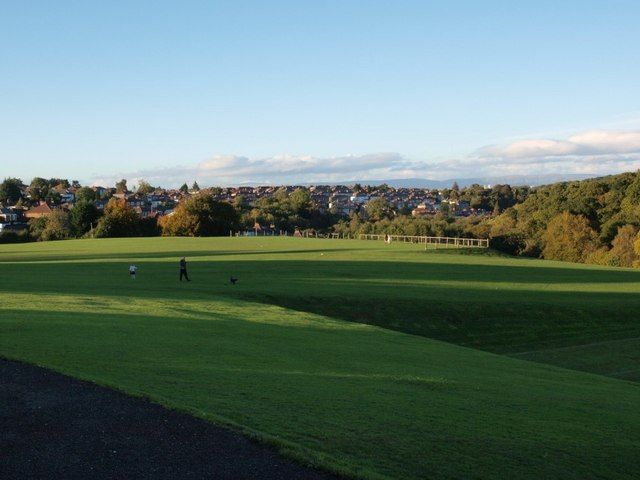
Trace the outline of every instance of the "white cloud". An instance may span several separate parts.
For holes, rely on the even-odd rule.
[[[261,158],[252,158],[236,155],[216,155],[195,165],[129,172],[95,178],[94,184],[113,185],[119,178],[127,178],[132,185],[142,178],[153,184],[165,186],[175,186],[196,180],[202,185],[275,184],[288,184],[372,179],[421,178],[444,179],[515,175],[576,174],[593,174],[600,175],[640,169],[640,131],[602,130],[590,130],[561,139],[542,138],[518,140],[503,146],[486,146],[464,157],[436,162],[409,159],[397,153],[378,153],[366,155],[351,155],[324,158],[307,155],[285,155]]]
[[[567,140],[578,147],[577,153],[598,154],[627,153],[640,153],[640,131],[602,131],[592,130],[572,136]]]
[[[544,139],[533,139],[519,140],[504,146],[490,146],[482,148],[477,152],[478,156],[488,158],[512,158],[516,159],[527,158],[570,156],[605,155],[614,154],[633,154],[640,153],[640,131],[624,131],[590,130],[570,136],[567,140]]]
[[[485,147],[478,152],[480,157],[524,158],[551,155],[564,155],[574,152],[574,146],[570,142],[544,139],[537,140],[535,139],[528,139],[514,142],[503,147],[491,146]]]
[[[533,139],[519,140],[503,146],[488,146],[480,149],[465,160],[464,164],[472,164],[492,175],[501,172],[508,174],[524,174],[575,173],[600,175],[640,169],[640,131],[590,130],[572,135],[565,139]]]

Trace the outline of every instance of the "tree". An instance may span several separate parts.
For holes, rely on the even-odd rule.
[[[37,202],[45,200],[49,192],[51,187],[49,183],[46,179],[39,177],[35,177],[30,184],[29,188],[29,192],[31,199]]]
[[[14,204],[22,197],[21,191],[22,181],[17,178],[5,178],[3,182],[0,185],[0,202],[10,204]]]
[[[68,213],[62,210],[57,209],[47,216],[34,219],[30,221],[30,232],[32,237],[39,241],[61,240],[69,238],[71,235],[71,227]]]
[[[288,201],[288,194],[286,188],[280,188],[273,194],[272,199],[276,202],[285,205]]]
[[[391,210],[388,203],[384,197],[379,197],[373,199],[367,203],[366,207],[366,211],[369,218],[373,221],[378,221],[387,218],[391,218]]]
[[[77,190],[75,194],[76,202],[83,202],[81,201],[94,202],[97,198],[97,194],[92,188],[84,186]]]
[[[95,226],[101,214],[92,202],[84,199],[83,200],[77,201],[70,213],[70,223],[74,234],[79,237],[83,235],[87,232],[94,226]]]
[[[188,193],[188,186],[185,182],[179,189],[180,191],[184,193]]]
[[[49,185],[53,188],[59,186],[63,188],[69,188],[70,186],[68,179],[56,178],[52,178],[48,180]]]
[[[311,207],[311,198],[307,190],[301,188],[297,188],[296,190],[291,193],[288,200],[292,211],[297,214],[304,214],[308,213]]]
[[[47,224],[47,218],[43,216],[43,217],[34,218],[29,221],[28,226],[30,236],[35,240],[40,240],[42,233],[45,229]]]
[[[587,257],[591,253],[597,248],[597,236],[594,230],[590,226],[587,218],[582,215],[574,215],[566,211],[554,217],[549,223],[543,237],[543,241],[544,247],[542,253],[544,258],[574,262],[583,262]]]
[[[197,182],[198,181],[194,181],[193,185],[192,186],[192,190],[198,192],[196,191],[200,191],[200,188]]]
[[[239,229],[239,213],[230,203],[218,201],[209,193],[191,197],[183,202],[179,203],[173,214],[162,221],[163,235],[176,236],[213,236],[228,235],[230,230]]]
[[[492,187],[489,193],[489,200],[492,205],[494,210],[494,214],[498,214],[506,209],[516,204],[515,199],[513,191],[509,185],[496,185]]]
[[[242,195],[238,195],[235,197],[234,204],[235,208],[240,212],[244,210],[247,206],[245,197]]]
[[[58,209],[53,211],[47,218],[46,226],[42,234],[41,239],[46,241],[51,240],[63,240],[71,237],[71,227],[69,219],[69,214],[63,210]]]
[[[123,179],[118,182],[116,182],[115,186],[117,194],[127,193],[127,179]]]
[[[51,189],[47,194],[45,198],[45,199],[49,204],[58,205],[61,203],[61,196],[59,192],[54,189]]]
[[[156,189],[147,182],[143,179],[142,178],[139,182],[137,192],[138,193],[142,195],[147,195],[151,193]]]
[[[443,202],[439,205],[438,209],[439,213],[445,218],[447,218],[451,216],[451,207],[449,203],[447,202]]]
[[[631,225],[626,225],[619,228],[616,236],[612,242],[612,247],[609,253],[612,257],[612,261],[616,266],[627,267],[632,267],[638,259],[638,256],[635,251],[634,244],[638,232],[637,228]]]
[[[139,216],[126,201],[119,199],[111,198],[105,207],[103,216],[99,221],[95,233],[97,237],[123,237],[136,236],[138,232],[138,228]]]

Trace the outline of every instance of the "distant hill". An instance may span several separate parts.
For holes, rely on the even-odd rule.
[[[357,183],[364,185],[375,185],[386,184],[394,188],[424,188],[433,189],[450,187],[456,181],[461,188],[475,184],[485,185],[508,184],[514,186],[520,186],[524,185],[533,186],[537,186],[550,184],[558,182],[582,180],[595,177],[595,175],[583,174],[547,174],[543,175],[518,175],[487,177],[463,178],[454,178],[443,180],[439,180],[420,178],[394,179],[378,180],[355,180],[335,182],[324,182],[320,184],[332,184],[351,185]]]

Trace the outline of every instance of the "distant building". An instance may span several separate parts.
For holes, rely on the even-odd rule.
[[[367,203],[371,198],[370,196],[365,194],[358,193],[351,196],[350,199],[351,202],[356,205],[361,205]]]
[[[45,217],[50,215],[54,212],[46,202],[41,202],[39,205],[32,207],[26,211],[24,215],[28,219]]]
[[[421,218],[434,215],[436,212],[436,210],[432,204],[423,204],[418,205],[415,209],[413,209],[411,213],[413,217]]]

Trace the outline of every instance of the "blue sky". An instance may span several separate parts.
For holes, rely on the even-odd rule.
[[[59,176],[106,183],[120,176],[170,185],[198,179],[201,183],[288,182],[415,177],[444,178],[502,174],[603,173],[640,168],[640,1],[314,1],[1,1],[0,10],[0,176]]]

